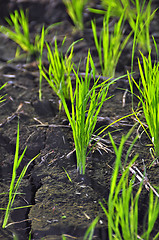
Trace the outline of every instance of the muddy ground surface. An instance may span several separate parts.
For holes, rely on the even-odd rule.
[[[8,191],[10,182],[15,149],[18,118],[20,126],[20,154],[27,145],[27,150],[19,170],[18,175],[25,164],[35,156],[40,153],[39,157],[33,162],[21,184],[19,191],[25,193],[16,197],[15,206],[20,206],[28,204],[34,204],[31,208],[13,211],[8,222],[14,223],[4,230],[0,229],[0,239],[13,239],[13,231],[17,234],[20,239],[28,239],[29,232],[32,231],[32,239],[62,239],[62,234],[71,239],[82,239],[88,227],[95,217],[100,215],[100,220],[96,228],[93,239],[103,240],[107,239],[107,221],[99,204],[99,200],[108,199],[111,177],[115,160],[115,156],[108,135],[105,138],[104,146],[98,145],[87,158],[86,174],[84,177],[77,174],[75,152],[71,153],[74,149],[74,145],[71,130],[64,112],[58,110],[58,99],[44,79],[42,85],[42,99],[41,103],[38,98],[39,76],[37,62],[32,58],[24,59],[8,63],[7,61],[14,58],[17,45],[0,33],[0,85],[9,82],[1,94],[7,94],[5,102],[0,104],[0,192]],[[4,24],[4,16],[18,8],[29,8],[30,16],[30,26],[31,38],[34,39],[35,34],[40,33],[43,22],[47,26],[56,22],[63,22],[48,33],[47,40],[52,43],[56,35],[59,45],[65,36],[67,36],[64,52],[71,43],[84,36],[84,40],[75,45],[74,60],[77,64],[81,60],[80,72],[84,72],[85,60],[89,47],[100,74],[99,63],[93,41],[93,37],[90,26],[90,19],[95,17],[86,10],[84,14],[85,26],[84,33],[74,32],[72,23],[67,14],[61,0],[53,1],[25,1],[2,1],[1,14],[1,24]],[[121,117],[131,113],[131,95],[124,90],[129,88],[128,78],[124,77],[111,86],[108,95],[114,96],[104,103],[96,128],[107,125]],[[149,169],[152,159],[149,149],[146,145],[150,142],[143,136],[135,143],[129,161],[136,153],[140,154],[135,164],[143,172],[143,158],[147,169],[148,179],[152,185],[159,185],[159,167],[157,162]],[[121,136],[127,133],[130,128],[134,125],[135,121],[133,117],[129,117],[113,125],[109,128],[117,145],[120,143]],[[132,39],[120,58],[117,68],[116,76],[120,76],[130,70]],[[143,188],[139,202],[139,210],[140,234],[143,230],[142,226],[147,209],[149,197],[148,191]],[[159,44],[159,17],[158,12],[151,25],[150,31],[155,37],[157,44]],[[128,148],[138,132],[135,130],[125,146],[123,154],[123,160]],[[1,196],[0,205],[6,207],[7,197]],[[138,51],[135,55],[135,75],[138,79],[137,61]],[[96,16],[100,30],[102,25],[102,16]],[[154,232],[159,232],[159,218]],[[2,223],[4,213],[0,211],[0,222]],[[68,172],[72,182],[69,181],[64,169]],[[157,2],[153,1],[153,8],[158,7]],[[126,24],[125,36],[130,29]],[[91,6],[97,6],[94,0]],[[154,49],[151,50],[155,59]],[[43,53],[46,57],[46,48]]]

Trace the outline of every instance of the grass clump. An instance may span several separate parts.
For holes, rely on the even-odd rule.
[[[84,27],[83,18],[83,12],[84,8],[88,1],[89,0],[63,0],[63,2],[65,5],[67,9],[67,11],[73,22],[77,30],[79,30],[83,31]]]
[[[124,21],[125,16],[125,12],[124,10],[120,18],[117,23],[115,23],[114,27],[114,31],[111,35],[109,31],[109,26],[110,14],[111,8],[109,8],[103,20],[103,26],[102,30],[100,34],[100,38],[98,40],[96,26],[95,20],[91,22],[92,26],[93,33],[95,45],[97,50],[100,64],[102,73],[103,76],[112,77],[116,76],[115,75],[115,71],[117,64],[122,52],[130,37],[132,33],[132,31],[122,42],[123,37],[122,28]]]
[[[48,55],[49,69],[44,68],[40,68],[40,70],[43,76],[47,81],[53,90],[57,95],[61,101],[61,91],[66,101],[70,99],[70,87],[71,79],[70,75],[73,70],[73,59],[72,61],[73,55],[73,45],[77,42],[75,42],[70,46],[64,57],[62,51],[60,51],[57,45],[57,39],[55,38],[54,46],[54,50],[46,41],[47,51],[48,49]],[[62,43],[62,48],[66,39],[65,37]],[[60,110],[61,108],[61,102],[60,103]]]
[[[136,97],[139,99],[141,106],[142,104],[143,111],[149,130],[151,136],[149,136],[149,137],[154,145],[156,156],[159,157],[159,62],[156,62],[152,63],[151,56],[151,52],[150,50],[148,57],[146,57],[141,53],[143,63],[143,67],[140,60],[138,58],[138,63],[140,75],[140,79],[139,84],[132,76],[131,80],[129,76],[129,80],[132,94],[133,92],[133,87],[132,83],[134,83],[137,88],[138,89],[140,94],[140,95]],[[138,119],[141,124],[145,130],[147,132],[140,120]]]
[[[92,222],[86,232],[84,236],[83,240],[92,240],[93,239],[93,235],[94,233],[95,227],[99,220],[99,217],[96,217]]]
[[[116,17],[120,18],[123,14],[124,12],[124,19],[128,21],[131,28],[135,34],[134,33],[135,41],[135,45],[140,49],[143,51],[149,51],[151,48],[150,40],[150,36],[149,32],[150,24],[154,16],[157,9],[156,10],[152,12],[151,10],[151,6],[152,0],[148,2],[146,6],[146,0],[141,1],[137,0],[115,0],[111,1],[107,0],[102,0],[102,5],[105,10],[101,10],[89,8],[90,11],[95,13],[102,14],[106,15],[110,7],[110,16],[112,17]]]
[[[45,30],[44,25],[41,32],[41,36],[39,35],[37,35],[35,41],[35,45],[36,45],[39,52],[39,61],[38,65],[39,69],[39,99],[41,102],[42,98],[42,70],[41,72],[42,66],[42,62],[43,52],[45,37]]]
[[[28,11],[27,9],[25,13],[22,9],[20,11],[16,10],[12,13],[10,14],[10,18],[6,18],[6,20],[10,27],[6,27],[2,25],[0,27],[0,31],[4,34],[9,38],[18,44],[24,52],[28,53],[20,55],[20,51],[18,46],[15,56],[15,58],[20,58],[27,55],[35,57],[35,58],[38,62],[39,69],[41,70],[42,68],[42,61],[44,44],[45,38],[51,28],[61,23],[56,23],[51,25],[47,28],[45,30],[44,26],[42,27],[41,34],[36,34],[35,37],[34,42],[32,43],[30,38],[29,27],[28,15]],[[39,99],[41,102],[42,98],[42,75],[40,70],[39,82]]]
[[[76,79],[76,85],[74,93],[71,81],[70,82],[70,90],[71,110],[71,114],[68,108],[66,100],[62,92],[61,93],[61,100],[63,104],[64,108],[72,129],[76,152],[77,164],[77,171],[81,174],[85,174],[86,162],[87,150],[89,145],[91,141],[92,134],[94,130],[97,121],[97,117],[99,113],[104,101],[106,101],[106,97],[108,92],[109,85],[113,83],[110,79],[105,81],[101,83],[98,83],[99,79],[95,80],[95,67],[89,50],[88,54],[86,66],[85,76],[84,80],[80,75],[79,70],[76,71],[73,69]],[[93,75],[94,83],[92,88],[90,84],[92,75]],[[92,69],[89,75],[89,63]]]
[[[149,33],[150,28],[150,24],[154,16],[157,9],[151,13],[151,2],[153,1],[149,1],[147,5],[145,4],[146,2],[146,0],[142,1],[142,3],[138,0],[136,0],[134,6],[135,4],[135,13],[136,11],[135,17],[129,16],[128,20],[131,27],[135,33],[134,35],[135,39],[135,45],[138,45],[138,48],[145,52],[149,52],[151,48],[150,37],[150,31]]]
[[[39,55],[41,56],[43,49],[42,45],[40,44],[44,43],[44,41],[43,37],[47,35],[48,31],[55,26],[61,23],[57,23],[50,25],[44,32],[44,25],[42,29],[41,35],[37,34],[36,35],[34,41],[31,41],[30,37],[29,28],[29,13],[27,9],[25,13],[22,8],[19,11],[17,10],[10,14],[10,18],[6,18],[6,22],[8,23],[9,27],[6,27],[2,25],[0,27],[0,32],[2,33],[15,42],[20,46],[23,51],[29,53],[29,55],[33,55],[37,60],[39,59]],[[19,57],[19,48],[18,48],[16,53],[16,57]]]
[[[29,52],[31,54],[35,54],[37,50],[35,46],[31,43],[30,39],[29,28],[28,15],[28,11],[25,12],[21,9],[20,11],[16,10],[12,13],[10,14],[10,18],[6,18],[6,20],[10,27],[14,29],[13,30],[8,27],[6,27],[2,25],[0,27],[0,32],[1,32],[7,36],[9,38],[18,44],[25,52]]]
[[[30,160],[26,166],[25,165],[23,169],[20,174],[20,175],[16,181],[17,175],[17,169],[18,169],[26,151],[27,147],[25,148],[20,157],[19,156],[19,122],[18,125],[17,132],[16,149],[14,159],[12,174],[12,177],[9,190],[9,194],[8,198],[9,198],[6,210],[5,208],[0,208],[0,210],[5,210],[5,216],[3,221],[2,228],[5,228],[9,225],[7,225],[10,214],[11,211],[17,209],[21,209],[27,207],[31,207],[31,205],[16,207],[17,208],[12,207],[14,203],[16,197],[18,193],[18,190],[21,182],[27,170],[30,165],[35,159],[38,155],[34,157],[34,158]],[[8,194],[7,192],[6,194]]]
[[[139,208],[138,203],[141,192],[144,179],[141,183],[135,195],[133,193],[133,189],[134,177],[129,181],[129,169],[133,164],[136,160],[138,156],[136,155],[128,165],[126,169],[123,172],[121,161],[124,143],[125,143],[132,132],[133,128],[127,133],[127,135],[122,137],[119,147],[118,149],[113,139],[110,134],[111,141],[115,151],[116,157],[115,165],[112,177],[108,202],[106,208],[104,203],[100,202],[100,204],[108,220],[108,231],[109,239],[127,240],[128,239],[132,240],[143,239],[147,240],[150,239],[150,233],[152,232],[155,223],[159,214],[159,209],[158,198],[154,199],[152,190],[150,192],[149,205],[148,213],[147,230],[139,237],[138,220],[139,216],[138,215]],[[126,161],[127,161],[130,150],[137,139],[137,136],[133,142],[128,151],[127,150]],[[118,182],[119,171],[121,167],[122,175]],[[152,239],[157,239],[157,235]],[[107,202],[104,200],[105,204]]]
[[[113,1],[105,0],[101,0],[101,4],[104,9],[105,10],[98,9],[88,8],[90,12],[92,12],[98,14],[103,14],[105,15],[109,8],[111,8],[111,12],[110,13],[111,17],[118,17],[120,18],[123,13],[124,10],[125,12],[125,18],[127,19],[131,16],[133,18],[135,18],[135,10],[136,9],[132,8],[132,4],[134,4],[134,1],[124,0],[111,0]]]
[[[87,151],[91,138],[93,132],[97,121],[97,117],[103,104],[106,99],[107,94],[109,86],[112,82],[107,80],[99,84],[99,79],[95,80],[95,67],[89,50],[88,54],[86,66],[85,76],[84,80],[81,75],[80,77],[79,68],[76,71],[72,61],[73,47],[71,47],[70,55],[66,59],[61,58],[57,50],[56,41],[55,44],[55,49],[52,54],[50,47],[48,47],[50,64],[48,73],[48,77],[43,71],[44,78],[45,77],[49,84],[59,97],[62,103],[72,129],[76,152],[77,164],[77,169],[80,174],[85,174],[85,170],[86,162]],[[70,74],[71,71],[73,71],[75,75],[76,81],[75,86],[75,90],[73,90]],[[94,80],[93,87],[90,86],[92,76]],[[71,107],[68,106],[68,95],[71,105]],[[56,69],[60,69],[60,71],[58,70],[56,74]],[[90,65],[92,70],[89,71]]]
[[[130,16],[134,17],[135,13],[133,7],[132,9],[132,4],[135,2],[132,0],[115,0],[111,1],[107,0],[102,0],[102,6],[107,10],[110,6],[111,8],[111,16],[117,17],[116,16],[120,17],[122,14],[125,8],[126,8],[126,13],[125,11],[126,17],[126,18],[130,18],[128,17]]]

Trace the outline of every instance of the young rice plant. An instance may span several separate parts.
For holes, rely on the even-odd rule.
[[[67,9],[67,11],[72,20],[74,24],[77,29],[82,31],[84,29],[83,16],[83,12],[84,8],[88,1],[89,0],[63,0],[64,3]]]
[[[18,10],[15,10],[13,14],[12,12],[10,15],[10,18],[6,18],[6,20],[10,27],[13,27],[14,30],[11,29],[2,25],[0,27],[0,32],[1,32],[7,36],[9,38],[18,44],[25,52],[29,52],[31,54],[35,54],[37,50],[35,45],[31,43],[30,38],[29,29],[28,16],[28,12],[27,10],[25,14],[22,8],[19,13]]]
[[[55,23],[49,26],[45,29],[44,24],[41,31],[41,35],[37,34],[35,37],[35,41],[34,46],[36,46],[38,53],[39,53],[37,58],[38,62],[39,72],[39,99],[41,102],[42,98],[42,65],[43,53],[45,38],[49,31],[51,29],[55,26],[59,25],[60,23],[61,22],[56,22],[58,23]]]
[[[27,165],[25,166],[24,167],[20,174],[16,182],[17,175],[17,171],[26,151],[27,147],[25,148],[20,157],[19,156],[19,122],[18,125],[17,132],[16,149],[14,159],[14,161],[12,173],[12,177],[9,190],[9,198],[6,210],[5,208],[0,208],[0,210],[5,210],[5,216],[3,221],[2,228],[5,228],[9,225],[7,225],[10,214],[11,211],[16,209],[20,209],[28,207],[31,207],[31,205],[22,206],[14,208],[15,207],[12,207],[14,203],[16,196],[17,196],[19,187],[22,180],[27,170],[30,165],[35,159],[39,154],[29,161]],[[7,192],[6,194],[8,194]]]
[[[45,37],[48,34],[49,30],[61,23],[55,23],[51,25],[45,29],[43,25],[42,29],[41,34],[36,34],[35,38],[34,43],[31,43],[29,31],[28,13],[27,9],[25,14],[22,8],[19,13],[16,9],[13,13],[10,14],[10,18],[6,18],[6,20],[10,27],[12,27],[15,30],[10,29],[9,27],[1,26],[0,27],[0,31],[4,34],[9,38],[18,44],[23,50],[31,55],[35,56],[36,60],[38,60],[39,64],[38,65],[41,71],[42,67],[42,60],[43,52]],[[42,83],[42,72],[40,71],[39,82],[39,99],[41,102],[42,98],[42,91],[41,87]],[[19,54],[19,48],[17,48],[16,57],[20,57]]]
[[[44,68],[40,68],[40,71],[43,76],[47,81],[59,98],[61,101],[61,93],[62,91],[64,98],[67,100],[65,101],[70,100],[70,85],[71,79],[70,75],[73,70],[73,60],[72,62],[73,54],[73,46],[76,42],[73,43],[69,48],[64,57],[63,53],[59,51],[56,38],[55,39],[54,46],[54,50],[52,49],[50,45],[46,42],[46,44],[48,52],[48,56],[49,68],[48,70]],[[66,38],[64,38],[62,45],[62,47],[64,43]],[[61,109],[61,102],[59,108]]]
[[[103,102],[107,100],[106,98],[108,91],[109,85],[113,83],[116,80],[110,81],[110,79],[105,81],[100,84],[98,84],[99,79],[95,80],[95,67],[89,50],[87,58],[85,74],[85,80],[80,76],[79,69],[76,71],[73,69],[76,79],[76,87],[74,93],[73,91],[72,84],[70,80],[70,97],[72,110],[70,114],[66,101],[62,92],[61,93],[61,98],[64,108],[72,129],[76,152],[77,164],[77,170],[81,174],[85,174],[86,160],[87,153],[88,147],[91,141],[91,139],[97,120],[98,115],[103,104]],[[91,77],[93,75],[94,82],[93,87],[90,87]],[[89,74],[89,64],[91,67],[91,74]]]
[[[132,0],[111,0],[113,1],[106,0],[102,0],[102,6],[107,10],[110,6],[111,8],[111,16],[118,17],[116,16],[120,17],[123,13],[124,10],[125,12],[126,19],[127,18],[129,18],[130,14],[133,18],[135,14],[135,12],[134,8],[132,8],[133,3],[134,5],[134,1]],[[125,10],[126,8],[126,12]]]
[[[124,16],[126,20],[128,20],[130,26],[135,34],[134,35],[135,48],[138,44],[138,48],[143,50],[144,51],[148,51],[151,49],[150,38],[149,30],[151,22],[157,9],[152,12],[151,11],[151,6],[152,0],[148,2],[146,6],[146,0],[141,1],[137,0],[111,0],[113,1],[106,0],[102,0],[102,6],[103,6],[105,10],[102,10],[89,8],[90,11],[99,14],[107,14],[108,9],[110,8],[110,16],[117,17],[121,17],[124,11]]]
[[[131,1],[127,0],[111,0],[113,1],[107,0],[101,0],[101,5],[103,6],[104,10],[98,9],[88,8],[90,12],[92,12],[98,14],[103,14],[105,15],[109,8],[111,9],[110,13],[111,17],[119,17],[119,19],[125,10],[125,18],[127,19],[131,16],[133,18],[135,18],[135,12],[136,14],[135,8],[132,8],[132,4],[134,4],[134,1],[132,0]]]
[[[25,13],[22,9],[19,11],[17,10],[13,11],[15,12],[10,14],[10,18],[6,18],[6,22],[8,23],[10,27],[6,27],[2,25],[0,27],[0,32],[2,33],[15,42],[20,46],[23,51],[29,53],[29,55],[33,55],[38,60],[42,57],[43,47],[44,42],[44,38],[48,33],[49,30],[61,23],[54,23],[44,30],[44,25],[42,29],[41,35],[37,34],[36,34],[34,42],[32,43],[30,38],[29,27],[28,15],[28,11],[27,9]],[[17,48],[16,57],[19,57],[19,48]]]
[[[139,83],[132,77],[132,79],[131,80],[129,76],[129,80],[132,94],[133,92],[133,87],[132,83],[134,83],[138,89],[141,96],[137,96],[140,101],[142,105],[145,118],[151,135],[150,139],[151,139],[155,149],[156,155],[158,158],[159,156],[159,62],[156,62],[152,63],[151,56],[151,52],[150,50],[148,57],[147,59],[142,53],[141,53],[143,64],[143,68],[139,59],[138,60],[138,64],[139,68],[140,76],[141,79]],[[140,120],[138,119],[141,124],[145,130],[146,130]]]
[[[130,181],[129,176],[129,167],[131,167],[136,160],[138,156],[136,154],[123,172],[122,165],[121,161],[123,149],[124,144],[129,137],[133,130],[132,128],[127,135],[122,137],[119,147],[118,149],[111,135],[110,136],[111,141],[116,155],[116,160],[111,182],[110,191],[107,207],[106,208],[102,202],[99,202],[108,220],[108,230],[109,240],[115,239],[122,240],[134,240],[141,239],[150,240],[150,233],[152,232],[155,223],[159,214],[159,207],[158,198],[154,199],[152,190],[150,193],[148,214],[148,219],[147,230],[143,233],[141,237],[139,236],[138,221],[138,214],[139,208],[138,203],[140,195],[142,188],[142,181],[134,197],[133,188],[134,176]],[[134,144],[137,139],[137,136],[134,140],[127,153],[125,162],[127,161],[130,150]],[[119,171],[120,167],[122,172],[122,175],[118,183]],[[157,239],[158,233],[157,235],[152,239]],[[105,204],[107,202],[104,200]]]
[[[41,36],[40,38],[38,34],[35,39],[35,43],[37,46],[37,48],[39,52],[39,61],[38,65],[39,69],[39,99],[41,102],[42,98],[42,70],[41,72],[42,68],[42,63],[43,51],[45,36],[45,32],[44,25],[41,32]]]
[[[58,52],[55,56],[55,52],[51,53],[50,47],[48,48],[49,54],[50,63],[49,72],[49,77],[47,77],[44,72],[44,76],[52,88],[57,94],[60,98],[69,121],[73,132],[73,136],[75,145],[77,162],[77,169],[80,174],[85,174],[86,161],[87,151],[91,138],[93,132],[97,121],[97,117],[99,113],[103,103],[106,99],[107,94],[109,86],[113,82],[107,80],[100,84],[98,84],[99,79],[95,81],[95,67],[89,50],[88,54],[86,66],[85,76],[85,80],[80,76],[79,69],[75,70],[71,61],[72,57],[73,48],[71,48],[71,52],[65,63],[65,67],[69,66],[67,72],[68,74],[72,69],[76,78],[75,90],[73,92],[73,88],[70,76],[71,75],[67,74],[67,81],[65,81],[64,71],[62,66],[62,74],[55,78],[55,74],[51,65],[55,62],[54,57],[58,56],[56,63],[58,63],[59,57]],[[69,108],[67,103],[66,90],[69,95],[69,97],[71,104],[71,111]],[[90,84],[92,75],[93,75],[94,83],[93,87],[90,90]],[[89,66],[91,66],[91,74],[89,74]],[[59,65],[61,70],[61,62]],[[59,85],[59,80],[62,81]],[[52,73],[54,76],[52,79]],[[56,44],[55,47],[56,50]]]
[[[135,45],[138,45],[138,48],[145,52],[149,52],[151,50],[150,35],[150,31],[149,33],[150,28],[150,24],[157,10],[158,9],[154,10],[151,14],[151,2],[153,1],[148,1],[148,3],[146,6],[146,0],[145,0],[141,2],[138,0],[136,0],[135,5],[135,13],[136,11],[135,17],[129,16],[128,20],[131,27],[134,32],[134,39]]]
[[[115,23],[114,27],[114,31],[111,35],[109,31],[109,26],[110,12],[111,8],[108,8],[108,10],[103,20],[103,28],[100,34],[100,38],[98,40],[97,33],[96,25],[95,21],[91,21],[95,45],[97,50],[100,64],[102,73],[103,76],[112,77],[116,76],[115,75],[115,70],[119,59],[122,52],[130,37],[132,33],[132,31],[122,42],[123,36],[122,31],[122,27],[124,20],[125,15],[125,11],[124,10],[120,18],[117,23]]]

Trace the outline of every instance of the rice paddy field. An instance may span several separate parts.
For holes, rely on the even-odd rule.
[[[159,1],[132,1],[128,0],[102,1],[90,0],[86,1],[56,0],[19,0],[5,1],[1,0],[0,7],[0,88],[0,145],[0,239],[6,240],[15,239],[24,240],[28,239],[50,240],[71,239],[88,240],[109,240],[113,239],[126,240],[144,239],[142,240],[159,239],[159,96],[159,18]]]

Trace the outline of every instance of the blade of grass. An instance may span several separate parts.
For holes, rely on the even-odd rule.
[[[139,99],[143,109],[144,114],[151,136],[151,140],[154,145],[156,156],[159,156],[159,144],[158,146],[159,138],[159,87],[159,63],[154,63],[152,66],[151,56],[151,52],[150,50],[149,55],[147,59],[141,52],[141,54],[143,62],[143,66],[142,68],[141,63],[139,59],[138,58],[138,63],[141,80],[141,82],[137,83],[133,77],[132,78],[133,83],[134,83],[139,91],[140,95],[138,98]],[[132,93],[133,95],[133,89],[130,78],[129,80],[130,84]],[[141,88],[141,84],[142,82],[142,86]]]
[[[67,9],[67,11],[73,22],[77,30],[79,30],[83,31],[84,27],[83,16],[83,12],[84,8],[88,1],[89,0],[77,0],[79,1],[73,0],[63,0],[63,2],[65,5]]]
[[[115,22],[114,29],[114,30],[112,34],[109,33],[109,23],[110,17],[111,7],[109,6],[106,14],[103,20],[103,27],[98,40],[97,34],[97,30],[95,21],[91,21],[94,40],[98,55],[102,73],[103,76],[114,77],[117,64],[122,52],[126,45],[129,39],[133,32],[133,31],[130,32],[126,38],[122,41],[123,37],[122,30],[122,26],[124,22],[125,14],[125,9],[123,12],[120,18],[116,24]]]
[[[95,227],[99,220],[99,217],[96,217],[92,222],[88,229],[87,230],[84,236],[83,240],[92,240],[93,238],[94,231]]]
[[[24,167],[17,181],[16,180],[17,173],[17,170],[23,158],[27,148],[26,147],[19,158],[19,124],[18,122],[17,133],[16,147],[14,161],[13,166],[12,177],[10,185],[9,194],[9,198],[7,206],[5,213],[4,219],[3,221],[2,228],[6,228],[10,213],[11,209],[12,210],[16,208],[12,208],[13,204],[14,204],[15,198],[17,194],[18,189],[23,178],[27,170],[30,165],[39,155],[39,154],[29,161],[27,165],[25,166]],[[15,209],[17,209],[27,207],[31,206],[30,205],[28,206],[22,206]],[[15,184],[15,180],[16,182]]]

